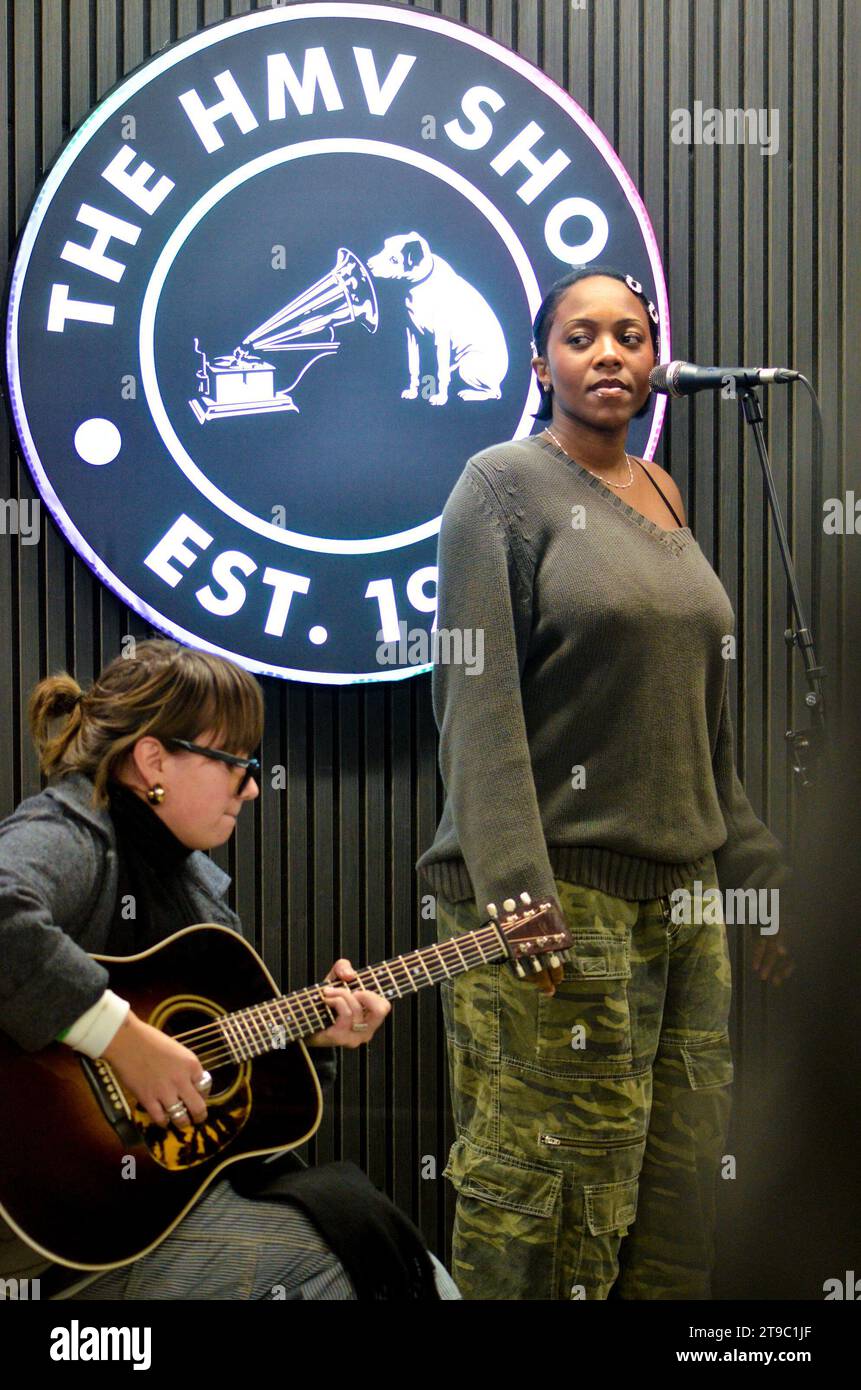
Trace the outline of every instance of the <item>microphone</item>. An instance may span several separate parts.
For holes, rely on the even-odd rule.
[[[701,391],[722,389],[730,378],[739,386],[752,386],[791,382],[799,379],[801,374],[791,369],[766,367],[758,368],[732,367],[702,367],[682,361],[672,361],[655,367],[651,372],[649,380],[652,390],[676,397]]]

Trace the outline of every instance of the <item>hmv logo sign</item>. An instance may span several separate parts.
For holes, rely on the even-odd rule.
[[[7,314],[7,395],[22,450],[55,524],[103,582],[155,627],[269,674],[304,681],[342,683],[410,677],[429,665],[376,659],[380,643],[397,645],[401,629],[435,632],[437,535],[443,504],[470,455],[493,442],[530,434],[538,400],[530,369],[531,323],[545,288],[572,265],[608,259],[631,271],[659,306],[668,348],[666,291],[651,226],[633,184],[611,146],[572,98],[526,61],[469,28],[414,8],[368,3],[301,3],[236,17],[179,42],[134,71],[93,110],[50,170],[23,231],[14,264]],[[665,403],[634,427],[633,449],[653,453]]]

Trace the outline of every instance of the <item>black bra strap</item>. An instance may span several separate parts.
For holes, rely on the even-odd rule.
[[[657,483],[648,470],[641,463],[640,465],[646,476],[658,492],[676,520],[681,528],[683,524],[672,506]],[[639,463],[641,460],[635,460]]]

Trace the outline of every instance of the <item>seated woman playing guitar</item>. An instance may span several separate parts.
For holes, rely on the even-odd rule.
[[[107,988],[108,970],[90,955],[133,956],[195,923],[214,923],[241,933],[240,921],[223,900],[230,880],[204,853],[229,840],[242,807],[258,796],[256,749],[262,734],[263,702],[254,678],[227,660],[155,639],[109,664],[86,694],[67,674],[43,680],[30,697],[30,723],[50,785],[0,824],[0,938],[4,961],[0,1030],[29,1054],[60,1041],[86,1058],[101,1059],[161,1134],[202,1140],[212,1079],[195,1052],[136,1014],[128,1001]],[[134,1261],[73,1286],[77,1298],[351,1299],[355,1286],[313,1222],[294,1204],[240,1197],[224,1176],[212,1183],[170,1234]],[[317,1070],[324,1083],[335,1075],[334,1048],[367,1045],[392,1007],[380,994],[340,984],[357,978],[348,959],[334,964],[319,997],[334,1017],[331,1025],[305,1040],[318,1054]],[[25,1244],[26,1224],[0,1220],[0,1276],[46,1274],[46,1245]],[[435,1259],[433,1274],[440,1297],[458,1298],[456,1287]],[[62,1135],[57,1135],[58,1163],[62,1163]]]

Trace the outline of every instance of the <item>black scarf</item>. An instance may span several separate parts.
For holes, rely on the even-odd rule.
[[[111,782],[108,787],[111,818],[116,832],[119,880],[114,916],[106,949],[107,954],[126,955],[133,954],[196,922],[197,915],[182,882],[186,861],[193,851],[181,843],[147,803],[124,785]]]

